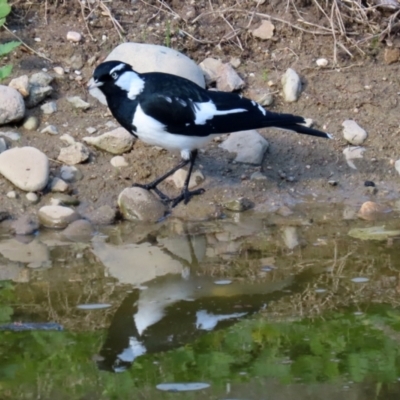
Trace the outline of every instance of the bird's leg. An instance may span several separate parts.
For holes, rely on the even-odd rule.
[[[182,168],[187,165],[190,161],[190,159],[186,160],[183,160],[177,165],[169,171],[160,177],[151,182],[147,184],[134,184],[131,186],[138,187],[148,190],[153,190],[160,198],[163,202],[168,202],[172,201],[171,199],[157,188],[158,184],[159,184],[178,170]]]
[[[180,195],[175,198],[171,200],[171,207],[173,208],[181,202],[184,201],[184,204],[187,204],[193,196],[202,194],[206,191],[203,188],[192,191],[189,191],[188,187],[189,185],[190,179],[194,165],[197,155],[197,150],[193,150],[190,155],[189,161],[190,161],[189,169],[184,183],[184,186]]]

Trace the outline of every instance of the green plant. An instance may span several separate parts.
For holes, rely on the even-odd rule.
[[[10,13],[11,9],[10,5],[6,2],[9,0],[0,0],[0,29],[4,25],[5,21],[5,17]],[[11,41],[7,43],[0,44],[0,57],[10,53],[15,48],[21,44],[17,41]],[[7,65],[0,68],[0,81],[4,79],[10,75],[12,70],[12,65]]]

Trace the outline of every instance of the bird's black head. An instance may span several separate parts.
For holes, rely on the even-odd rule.
[[[89,86],[89,90],[96,87],[100,89],[106,97],[111,96],[115,96],[119,93],[124,93],[130,99],[134,99],[142,90],[144,86],[144,80],[140,77],[138,73],[134,71],[130,65],[120,61],[107,61],[97,66],[93,74],[93,83]]]
[[[120,61],[106,61],[97,66],[93,74],[93,79],[94,81],[90,88],[97,87],[101,88],[101,86],[105,85],[110,84],[116,81],[126,72],[133,72],[132,68],[130,65]]]

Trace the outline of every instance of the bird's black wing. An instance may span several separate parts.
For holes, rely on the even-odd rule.
[[[139,103],[144,113],[162,123],[167,131],[171,133],[199,136],[206,136],[213,133],[225,133],[245,129],[251,129],[247,124],[254,125],[254,121],[259,121],[255,124],[258,128],[262,124],[260,120],[265,114],[265,110],[261,110],[259,105],[237,94],[205,90],[192,82],[176,76],[156,73],[150,73],[141,75],[145,80],[145,89],[138,98]]]

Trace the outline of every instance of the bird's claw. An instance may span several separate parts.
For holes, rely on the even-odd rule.
[[[186,190],[188,189],[183,189],[182,193],[180,195],[173,199],[171,199],[171,208],[172,208],[176,207],[179,203],[183,201],[185,205],[188,204],[192,197],[194,196],[203,194],[206,191],[202,188],[192,191]]]
[[[141,188],[149,191],[153,190],[158,196],[162,202],[166,205],[170,204],[172,209],[173,208],[183,201],[185,205],[188,204],[192,197],[198,195],[205,193],[205,189],[201,188],[190,192],[187,188],[182,190],[181,194],[174,198],[170,198],[170,197],[166,195],[154,185],[150,184],[134,184],[131,186]]]

